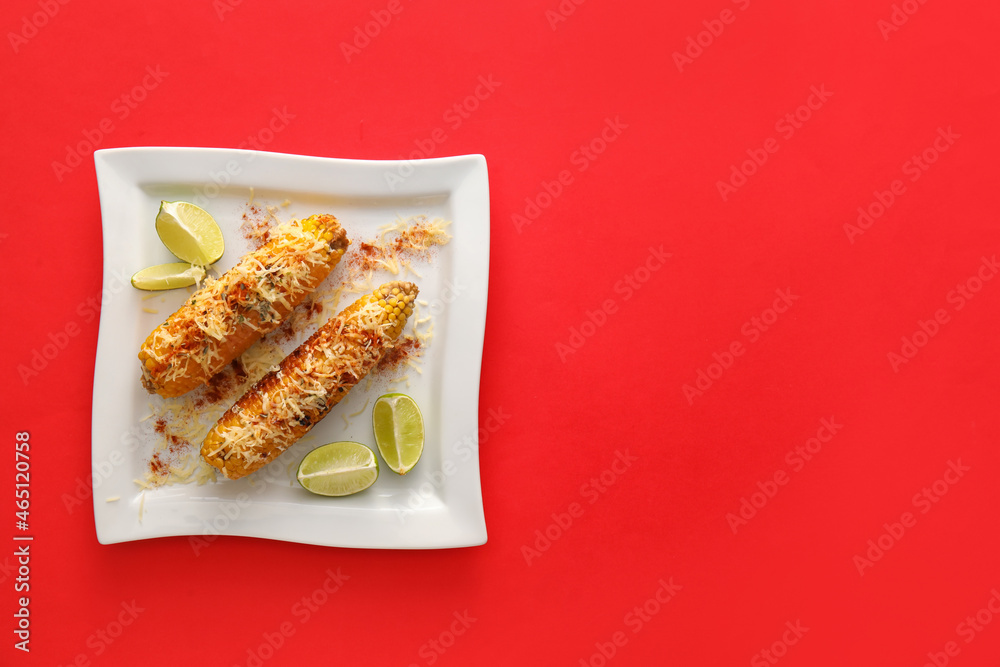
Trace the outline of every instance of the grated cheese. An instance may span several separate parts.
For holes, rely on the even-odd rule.
[[[371,398],[367,397],[366,398],[364,405],[357,411],[348,415],[348,417],[355,417],[359,415],[365,411]]]

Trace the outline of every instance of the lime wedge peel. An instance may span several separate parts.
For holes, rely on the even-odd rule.
[[[155,222],[157,234],[168,250],[180,259],[194,265],[207,266],[219,260],[224,252],[225,246],[221,229],[209,213],[197,205],[182,201],[162,201]]]
[[[421,413],[415,401],[407,395],[400,393],[392,393],[381,396],[375,403],[372,415],[374,435],[379,451],[389,468],[398,474],[404,475],[412,469],[420,459],[424,445],[424,426]]]
[[[354,494],[370,487],[378,479],[379,467],[377,458],[371,449],[357,442],[341,441],[320,446],[308,453],[299,465],[297,476],[299,483],[307,490],[318,495],[331,496],[344,496]]]
[[[193,285],[200,282],[205,276],[205,270],[201,267],[182,262],[151,266],[141,270],[134,274],[131,279],[131,284],[138,289],[150,291],[166,290]]]

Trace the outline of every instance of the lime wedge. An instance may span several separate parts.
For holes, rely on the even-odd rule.
[[[375,438],[380,453],[391,470],[401,475],[405,474],[415,466],[421,456],[424,444],[424,427],[421,413],[415,401],[410,397],[401,393],[392,393],[381,396],[375,403],[372,416]]]
[[[193,285],[202,280],[205,275],[205,271],[202,267],[180,262],[152,266],[136,272],[131,279],[132,285],[139,289],[152,291],[173,289]]]
[[[168,249],[180,259],[192,264],[207,266],[217,261],[224,253],[224,239],[220,228],[212,216],[205,210],[191,203],[180,201],[173,202],[161,201],[161,205],[155,221],[156,230],[161,240]]]
[[[300,463],[297,473],[297,479],[304,488],[313,493],[326,496],[344,496],[359,492],[371,486],[378,477],[379,469],[377,458],[372,450],[358,442],[340,441],[321,446],[308,453]]]

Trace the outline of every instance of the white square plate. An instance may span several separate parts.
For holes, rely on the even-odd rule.
[[[487,298],[489,250],[489,205],[487,163],[482,155],[471,155],[412,161],[345,160],[231,149],[140,147],[96,151],[95,160],[103,223],[104,285],[94,384],[92,450],[95,517],[98,540],[105,544],[164,536],[229,534],[333,546],[371,548],[435,548],[473,546],[486,542],[478,457],[478,395]],[[422,374],[412,374],[406,389],[421,407],[425,422],[425,449],[419,464],[405,476],[394,475],[383,463],[377,483],[361,493],[342,498],[315,497],[294,483],[294,465],[310,448],[335,440],[357,440],[374,448],[370,419],[371,403],[361,412],[365,399],[375,400],[381,391],[373,388],[366,397],[361,384],[303,440],[273,463],[243,480],[165,486],[142,492],[133,480],[143,478],[152,444],[149,423],[142,423],[152,399],[139,382],[138,350],[144,338],[187,298],[187,290],[166,291],[148,301],[127,282],[135,270],[175,260],[156,236],[154,221],[161,199],[194,201],[211,212],[223,230],[227,250],[216,266],[220,273],[231,267],[248,248],[238,229],[253,188],[255,201],[291,204],[281,209],[282,219],[320,213],[336,214],[352,241],[374,237],[379,227],[417,214],[451,221],[451,240],[412,278],[434,316],[434,337],[422,358]],[[360,415],[350,420],[341,417],[357,411]]]

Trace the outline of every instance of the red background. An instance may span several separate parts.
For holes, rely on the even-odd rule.
[[[0,11],[2,91],[5,299],[0,487],[13,536],[14,432],[28,429],[32,440],[31,654],[13,650],[14,541],[0,553],[1,662],[5,664],[242,665],[285,623],[295,630],[263,664],[764,665],[771,650],[783,665],[925,665],[987,666],[1000,659],[1000,622],[986,606],[1000,582],[997,548],[1000,280],[988,280],[960,309],[954,291],[1000,251],[997,217],[998,9],[989,2],[817,3],[705,0],[682,3],[563,2],[565,21],[554,21],[558,0],[492,5],[405,0],[386,15],[387,3],[70,2],[9,0]],[[224,537],[196,556],[185,537],[99,546],[90,505],[69,512],[61,497],[90,475],[90,415],[97,326],[80,318],[78,306],[101,292],[101,225],[91,147],[68,174],[52,167],[108,117],[114,125],[98,145],[238,146],[267,125],[276,107],[295,115],[265,149],[307,155],[391,159],[408,156],[440,128],[433,156],[482,152],[490,171],[492,263],[480,398],[481,424],[492,409],[509,416],[481,445],[482,481],[489,539],[483,547],[437,551],[363,551]],[[16,370],[70,321],[82,328],[50,366],[25,384]],[[305,623],[293,606],[322,586],[328,568],[350,577]],[[859,236],[844,230],[897,180],[906,190]],[[843,426],[804,466],[785,456],[815,436],[824,418]],[[718,185],[771,139],[767,160],[724,200]],[[946,318],[909,360],[894,367],[890,359],[940,309]],[[123,119],[115,100],[142,84],[149,66],[167,73]],[[475,94],[480,76],[500,83],[457,128],[449,109]],[[349,59],[343,51],[374,13],[391,22]],[[132,600],[143,610],[110,645],[98,639]],[[572,180],[539,212],[527,205],[565,170]],[[781,119],[809,102],[813,85],[831,95],[804,108],[791,136]],[[906,163],[926,150],[936,161],[912,181]],[[918,495],[945,477],[951,461],[969,469],[938,484],[933,504]],[[717,377],[702,395],[684,395],[702,370]],[[639,269],[659,246],[672,255],[656,272]],[[776,289],[798,297],[774,322]],[[744,499],[761,505],[745,523],[732,523]],[[608,119],[622,129],[610,144],[597,140]],[[940,129],[953,135],[945,153],[932,150]],[[884,550],[858,565],[881,535]],[[773,322],[756,337],[753,316]],[[646,280],[629,295],[624,277]]]

